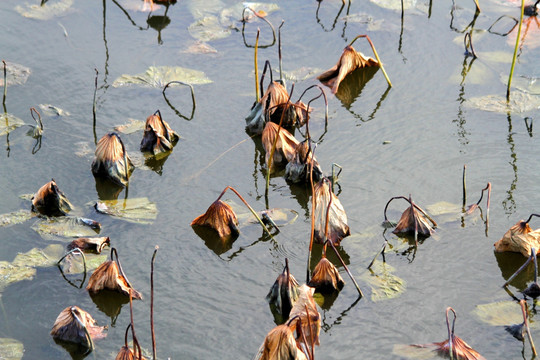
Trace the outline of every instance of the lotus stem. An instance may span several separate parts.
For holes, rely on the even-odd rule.
[[[388,222],[387,216],[386,213],[388,206],[391,201],[395,199],[403,199],[410,203],[411,206],[414,206],[414,208],[421,212],[427,219],[431,221],[434,226],[435,227],[439,226],[437,224],[425,211],[415,204],[410,202],[409,199],[403,196],[395,196],[397,197],[392,197],[387,203],[385,207],[384,212],[385,221]]]
[[[535,248],[531,248],[531,256],[533,256],[534,264],[534,280],[535,284],[538,284],[538,268],[536,252]]]
[[[262,47],[266,48],[274,45],[276,41],[276,36],[274,27],[269,20],[266,19],[266,17],[260,15],[250,7],[246,7],[243,9],[242,16],[242,36],[244,40],[244,43],[246,47],[253,47],[246,43],[244,31],[245,31],[245,25],[247,21],[245,17],[245,14],[246,10],[250,10],[254,15],[268,24],[272,30],[273,40],[270,44],[262,46],[259,47],[264,48]]]
[[[40,113],[33,107],[31,108],[30,109],[31,115],[34,120],[39,128],[42,130],[44,129]],[[34,113],[36,113],[38,117],[37,121],[35,117],[34,118]]]
[[[81,256],[82,254],[84,269],[84,276],[80,287],[81,289],[83,284],[84,284],[87,274],[87,268],[86,259],[84,253],[81,249],[77,248],[74,248],[68,252],[59,260],[58,260],[57,264],[59,267],[62,260],[63,260],[69,255],[76,252],[80,253]]]
[[[328,240],[328,234],[329,218],[329,214],[332,203],[332,192],[330,188],[329,189],[329,199],[326,211],[325,225],[324,238]],[[323,178],[323,181],[329,181],[325,178]],[[311,195],[314,196],[315,196],[315,194]],[[326,254],[326,249],[325,252]]]
[[[415,245],[416,246],[418,246],[418,220],[416,216],[413,216],[415,229],[414,233]],[[409,194],[409,201],[412,207],[413,206],[414,208],[414,203],[412,200],[411,194]]]
[[[314,87],[318,87],[320,89],[321,93],[324,98],[325,104],[325,126],[327,125],[328,121],[328,102],[326,94],[324,90],[320,85],[316,84],[310,86],[304,90],[299,99],[299,101],[300,101],[305,93],[309,90]],[[322,95],[319,95],[311,100],[310,102],[319,98]],[[306,116],[309,116],[309,112],[308,110],[308,115]]]
[[[283,19],[278,29],[278,51],[279,61],[280,81],[283,85],[284,83],[282,71],[282,55],[281,36],[281,29],[284,24],[285,21]]]
[[[531,220],[533,216],[538,217],[540,217],[540,215],[538,214],[531,214],[527,220],[524,222],[528,224]]]
[[[382,71],[389,86],[392,87],[392,84],[384,68],[383,64],[380,59],[374,45],[368,35],[359,35],[353,39],[349,45],[350,46],[359,38],[366,38],[370,45],[377,60]]]
[[[98,76],[99,72],[95,67],[95,78],[94,85],[93,104],[92,110],[93,114],[93,128],[95,144],[97,144],[96,124],[97,123],[96,118],[96,102],[97,86]]]
[[[169,133],[166,126],[165,127],[164,121],[161,114],[160,110],[159,109],[152,115],[158,115],[161,124],[164,130],[165,137],[168,139],[169,139]]]
[[[521,10],[519,23],[517,36],[516,37],[516,41],[513,56],[510,72],[508,80],[507,90],[506,97],[507,102],[511,101],[510,100],[510,92],[512,79],[515,65],[516,61],[519,44],[520,38],[523,19],[524,13],[524,0],[521,0]]]
[[[151,293],[150,312],[151,334],[152,340],[153,360],[156,360],[156,345],[154,327],[154,271],[154,264],[156,255],[159,248],[156,244],[151,261],[151,279],[150,277],[151,285]]]
[[[258,78],[258,46],[260,33],[260,29],[258,27],[257,32],[255,45],[254,54],[254,60],[255,78],[256,98],[256,99],[257,104],[260,100],[260,91],[258,83],[259,79]]]
[[[87,354],[93,351],[94,350],[94,346],[92,338],[87,328],[75,312],[73,306],[70,310],[72,315],[83,329],[84,330],[87,341],[86,348],[87,346],[88,350],[85,354]]]
[[[5,60],[2,60],[3,66],[4,81],[3,100],[4,112],[5,110],[5,104],[7,93],[7,65]]]
[[[339,176],[343,169],[339,164],[335,163],[333,163],[332,166],[332,176],[331,180],[332,184],[332,189],[336,183]],[[339,170],[337,174],[335,174],[335,167],[339,168]]]
[[[132,290],[130,286],[129,293],[130,315],[130,321],[132,336],[133,346],[133,350],[134,356],[136,353],[136,336],[134,328],[133,311],[132,292]]]
[[[280,228],[278,226],[270,216],[266,212],[262,212],[262,219],[266,220],[277,232],[278,233],[280,232]]]
[[[127,284],[130,288],[130,292],[132,287],[127,277],[123,271],[121,264],[119,260],[116,248],[112,247],[111,250],[110,259],[114,261],[115,261],[118,266],[119,271],[121,275],[126,281]],[[116,258],[115,260],[113,257],[113,256]]]
[[[526,306],[526,302],[524,299],[520,299],[520,304],[524,321],[525,328],[526,330],[527,336],[529,340],[534,357],[538,356],[537,355],[537,354],[533,340],[531,335],[529,326],[528,321],[528,316]]]
[[[269,61],[267,60],[266,59],[265,63],[261,77],[260,82],[260,86],[261,92],[263,91],[264,79],[265,78],[267,69],[269,69],[270,73],[270,83],[274,82],[273,81],[273,73],[271,65]],[[258,78],[257,79],[258,81]]]
[[[479,12],[477,13],[481,12],[481,11],[478,0],[474,0],[476,7],[476,12]]]
[[[311,320],[308,307],[307,305],[304,305],[305,307],[307,318],[307,323],[308,327],[310,330],[310,343],[308,348],[309,352],[310,360],[314,359],[314,341],[313,332],[311,328]]]
[[[195,98],[194,89],[192,85],[188,83],[186,83],[179,81],[169,81],[164,87],[162,91],[162,93],[165,99],[168,104],[177,114],[178,115],[186,119],[187,120],[191,120],[193,117],[196,107],[196,102]],[[165,93],[166,89],[172,84],[178,84],[182,85],[187,86],[190,88],[192,101],[192,110],[190,118],[185,117],[180,113],[171,105],[166,97]]]
[[[384,259],[384,255],[385,249],[388,244],[388,242],[386,239],[381,249],[377,252],[375,256],[368,266],[367,269],[370,269],[373,265],[378,256],[381,254],[383,255],[383,260],[385,263]]]
[[[363,297],[364,296],[361,290],[354,277],[343,260],[339,253],[335,247],[332,241],[326,241],[330,244],[341,263],[344,267],[347,273],[351,279],[357,290],[359,294],[359,297]]]
[[[472,41],[472,30],[469,31],[469,32],[465,34],[464,39],[465,54],[466,56],[471,55],[474,57],[472,58],[477,58],[476,53],[475,53]],[[471,51],[469,53],[469,47]]]
[[[255,211],[247,202],[233,187],[229,186],[227,186],[222,192],[218,198],[217,200],[221,200],[220,199],[224,194],[229,189],[235,193],[246,206],[255,217],[261,225],[267,234],[273,239],[274,239],[272,235],[266,226],[258,215]]]
[[[309,162],[310,166],[310,183],[312,194],[311,220],[310,239],[308,254],[307,271],[306,283],[308,283],[310,279],[311,258],[311,254],[314,240],[314,227],[315,217],[314,213],[315,205],[315,193],[313,179],[313,161]],[[306,133],[308,141],[309,153],[311,153],[311,145],[309,129],[309,107],[307,112],[306,127]]]
[[[451,360],[455,359],[454,358],[453,349],[453,345],[454,329],[455,321],[457,317],[456,313],[454,309],[450,307],[449,306],[446,310],[446,319],[448,334],[449,354]],[[452,311],[454,316],[452,327],[452,329],[450,329],[449,318],[449,311]]]
[[[131,323],[129,324],[128,325],[125,332],[125,346],[127,349],[128,345],[127,338],[129,330],[131,327]]]
[[[463,167],[462,181],[463,189],[463,211],[464,211],[466,204],[466,163]]]
[[[524,270],[531,261],[536,258],[536,254],[534,249],[532,247],[531,249],[531,253],[529,257],[523,265],[503,284],[503,287],[505,287],[520,273]]]

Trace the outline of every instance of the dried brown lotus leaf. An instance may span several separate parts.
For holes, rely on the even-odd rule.
[[[92,340],[104,338],[108,334],[104,333],[105,327],[97,326],[95,321],[90,314],[76,306],[72,306],[64,309],[58,316],[50,333],[54,339],[74,343],[81,344],[89,348],[91,347],[91,342],[87,337],[86,331],[84,329],[85,327]]]
[[[265,126],[262,136],[262,143],[266,153],[266,163],[268,166],[271,151],[275,139],[277,135],[276,147],[273,155],[272,164],[279,164],[283,165],[293,160],[296,152],[296,147],[299,143],[290,132],[283,128],[280,129],[278,134],[279,125],[269,121]]]
[[[205,213],[197,217],[191,222],[191,226],[197,225],[198,226],[205,226],[214,229],[222,239],[227,239],[233,236],[237,236],[239,233],[237,217],[230,205],[220,200],[217,200],[213,203],[212,203]]]
[[[421,212],[411,205],[403,212],[401,217],[393,232],[393,233],[398,234],[413,234],[417,231],[421,236],[427,237],[431,236],[434,230],[430,222]]]
[[[341,290],[345,283],[338,270],[326,257],[322,257],[318,264],[316,266],[313,272],[312,277],[308,285],[315,288],[318,292],[325,293],[330,293]]]
[[[339,245],[342,239],[350,235],[350,230],[347,224],[347,216],[343,207],[339,200],[331,190],[329,181],[323,179],[315,185],[315,191],[314,195],[315,199],[314,216],[315,220],[314,231],[314,237],[316,242],[323,243],[325,239],[325,234],[326,216],[328,210],[328,230],[327,239],[331,241],[335,246]],[[332,198],[332,203],[329,210],[328,205]]]
[[[174,144],[178,141],[179,137],[161,117],[159,114],[155,114],[148,117],[145,125],[143,138],[140,147],[141,151],[147,151],[151,152],[155,155],[172,150]]]
[[[500,240],[494,243],[495,251],[498,252],[520,252],[523,256],[529,257],[531,252],[531,248],[535,248],[538,255],[540,248],[540,229],[534,230],[534,232],[524,220],[520,220],[506,232]]]
[[[349,45],[344,50],[337,64],[333,67],[317,77],[323,84],[332,88],[332,93],[335,94],[338,90],[340,84],[347,75],[359,68],[374,66],[379,66],[379,62],[371,57],[367,57],[360,52],[357,52],[353,47]]]
[[[282,273],[277,278],[266,297],[269,303],[274,304],[279,312],[285,317],[288,317],[291,310],[294,304],[297,300],[299,296],[299,292],[298,290],[299,284],[293,275],[289,272],[287,264]]]
[[[481,355],[468,344],[463,340],[457,336],[453,335],[452,346],[453,344],[453,355],[454,359],[459,360],[485,360],[485,358]],[[448,340],[437,343],[433,343],[436,347],[435,351],[444,356],[449,356],[450,350]]]
[[[134,299],[142,299],[142,295],[137,291],[133,289],[125,278],[120,272],[117,263],[111,260],[109,260],[100,265],[91,276],[86,288],[92,295],[103,290],[107,290],[119,292],[129,297],[130,290]]]
[[[119,135],[113,132],[105,135],[98,141],[95,152],[95,157],[91,167],[94,175],[108,178],[114,182],[124,187],[128,182],[129,177],[134,168],[133,164],[125,149]]]
[[[293,159],[287,163],[285,171],[285,179],[294,183],[299,183],[301,182],[310,183],[310,170],[313,165],[313,181],[316,182],[320,180],[323,174],[319,164],[312,152],[309,151],[309,147],[308,140],[306,140],[296,145]]]
[[[119,352],[115,358],[115,360],[138,360],[139,358],[138,353],[136,356],[133,351],[131,347],[127,346],[124,345]],[[141,356],[140,359],[142,360],[146,360],[145,356]]]
[[[78,248],[85,252],[89,252],[100,253],[105,246],[110,245],[110,237],[82,237],[77,239],[76,239],[67,245],[67,250],[72,250]]]
[[[302,326],[302,331],[308,341],[313,338],[313,345],[319,345],[319,337],[321,326],[321,318],[316,306],[313,296],[315,289],[304,284],[298,288],[299,296],[290,313],[289,318],[291,319],[297,316],[300,318]],[[309,313],[309,323],[311,327],[308,326],[308,311]]]
[[[67,214],[72,208],[72,206],[69,201],[58,187],[54,179],[41,187],[34,195],[32,198],[32,210],[47,216],[62,216]]]
[[[258,360],[307,360],[306,356],[298,347],[292,330],[288,325],[282,324],[284,325],[279,325],[272,329],[267,335],[264,341],[262,349],[262,355]]]

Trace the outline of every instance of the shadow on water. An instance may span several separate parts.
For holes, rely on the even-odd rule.
[[[59,345],[65,349],[70,355],[72,359],[73,360],[81,360],[87,358],[90,353],[86,347],[75,343],[54,339],[55,343]]]
[[[528,260],[521,253],[507,252],[494,252],[495,257],[504,281],[501,281],[501,286]],[[526,268],[513,279],[510,285],[516,287],[520,292],[527,288],[528,283],[534,280],[534,264],[530,264]]]
[[[238,238],[238,235],[232,235],[226,238],[221,238],[215,230],[205,226],[199,226],[195,225],[191,227],[197,235],[203,240],[207,248],[213,251],[219,257],[223,254],[232,249],[233,242]]]
[[[112,181],[106,178],[99,177],[95,177],[95,185],[99,200],[117,200],[124,187],[119,185]]]
[[[108,290],[103,290],[96,294],[90,294],[91,299],[95,304],[98,309],[110,318],[111,322],[111,326],[114,327],[117,319],[121,311],[123,305],[129,303],[129,298],[117,292],[112,291]]]

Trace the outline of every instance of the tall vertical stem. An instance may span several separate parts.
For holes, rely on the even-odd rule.
[[[510,91],[513,74],[519,45],[520,38],[523,19],[524,13],[524,0],[521,0],[521,8],[520,19],[518,28],[518,32],[516,37],[516,41],[514,50],[512,63],[508,81],[506,98],[508,103],[510,99]]]

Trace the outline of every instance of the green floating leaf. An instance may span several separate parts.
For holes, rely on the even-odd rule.
[[[160,66],[156,67],[152,66],[147,69],[145,73],[134,75],[122,75],[113,82],[113,87],[117,87],[133,85],[137,85],[149,87],[163,88],[168,83],[172,81],[178,81],[190,84],[205,84],[213,82],[206,77],[205,73],[200,71],[180,67]]]
[[[94,154],[95,150],[95,145],[92,143],[85,141],[80,141],[82,142],[78,142],[74,143],[75,151],[75,155],[79,157],[86,157],[92,154]]]
[[[450,222],[458,221],[462,215],[462,206],[460,205],[444,201],[441,201],[434,204],[426,206],[427,213],[437,218],[438,225]]]
[[[69,275],[82,274],[84,271],[84,263],[83,259],[81,255],[77,253],[72,253],[63,260],[60,265],[64,274],[65,275]],[[96,269],[98,267],[108,259],[108,255],[104,254],[97,254],[85,253],[87,271],[91,271]]]
[[[13,283],[25,280],[32,280],[36,273],[36,269],[31,267],[23,266],[13,266],[10,262],[4,261],[0,261],[0,294],[8,286]]]
[[[42,111],[43,115],[51,117],[56,116],[64,117],[65,116],[70,116],[70,113],[62,109],[50,104],[40,104],[39,106]]]
[[[24,348],[23,343],[17,340],[9,338],[0,338],[0,359],[5,360],[19,360],[23,358],[24,352]]]
[[[393,354],[410,359],[416,359],[420,360],[431,359],[437,356],[437,353],[433,351],[433,348],[425,348],[412,345],[400,344],[395,344],[393,348]]]
[[[283,71],[283,76],[286,80],[296,82],[303,81],[314,77],[314,76],[318,75],[323,72],[323,70],[319,68],[306,67],[302,67],[300,68],[295,70],[289,71]]]
[[[19,85],[25,84],[27,80],[31,73],[30,68],[22,65],[6,61],[6,81],[8,86]],[[0,75],[0,87],[4,87],[4,78]],[[3,75],[3,64],[0,64],[0,69],[2,69],[0,72]]]
[[[98,201],[95,205],[96,211],[120,218],[129,222],[144,224],[151,224],[156,219],[158,211],[155,203],[150,201],[145,197],[141,198],[135,198],[123,200],[112,200]]]
[[[81,218],[74,217],[68,216],[70,217],[60,217],[41,219],[34,223],[31,228],[40,234],[41,237],[46,240],[56,240],[68,237],[91,237],[96,235],[99,231],[94,229],[90,226]]]
[[[0,136],[7,134],[17,128],[24,125],[24,121],[20,119],[15,116],[8,113],[4,113],[0,114]]]
[[[0,227],[6,227],[22,223],[28,220],[34,216],[36,215],[29,210],[22,209],[6,214],[1,214],[0,217]]]
[[[189,45],[186,49],[182,51],[183,53],[194,54],[216,54],[218,51],[214,48],[206,43],[202,41],[198,40]]]
[[[190,35],[199,40],[205,42],[217,40],[225,38],[231,35],[231,28],[225,27],[220,23],[218,18],[214,15],[210,15],[200,19],[191,24],[188,28]]]
[[[55,265],[59,259],[63,256],[64,252],[64,247],[59,244],[52,244],[43,249],[34,248],[29,251],[25,253],[19,253],[12,262],[11,265],[15,267],[46,267]]]
[[[534,77],[526,76],[520,75],[522,76],[517,76],[513,77],[512,83],[512,87],[520,90],[525,93],[533,95],[540,95],[540,77]],[[501,74],[501,82],[507,84],[508,79],[503,79]]]
[[[59,16],[65,15],[71,8],[73,4],[73,0],[49,0],[42,6],[39,4],[32,4],[18,5],[14,8],[18,13],[24,17],[31,18],[39,20],[49,20]]]
[[[114,130],[125,134],[129,134],[134,133],[138,131],[143,131],[145,127],[145,122],[140,120],[132,119],[127,119],[129,120],[126,124],[120,125],[114,127]]]
[[[495,326],[503,326],[515,324],[519,324],[523,322],[523,318],[520,305],[513,301],[509,300],[507,301],[502,301],[486,304],[477,305],[473,312],[474,315],[482,322]]]
[[[364,273],[361,277],[364,281],[368,283],[372,289],[371,300],[375,302],[382,300],[395,298],[401,295],[405,290],[406,285],[404,280],[392,274],[396,270],[390,265],[376,259],[370,271]]]
[[[518,113],[522,113],[537,110],[540,106],[540,96],[533,95],[520,91],[516,90],[511,92],[510,97],[510,102],[507,104],[506,97],[499,95],[488,95],[469,99],[465,104],[471,107],[486,111],[499,112],[505,114],[509,112]]]

